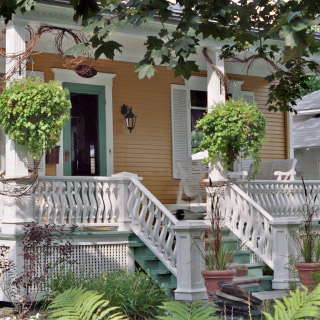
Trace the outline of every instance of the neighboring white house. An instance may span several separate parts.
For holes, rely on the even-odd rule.
[[[297,101],[297,105],[295,108],[297,114],[293,116],[293,138],[294,158],[298,159],[296,168],[297,176],[309,180],[316,180],[320,179],[320,89],[303,97],[301,100]]]

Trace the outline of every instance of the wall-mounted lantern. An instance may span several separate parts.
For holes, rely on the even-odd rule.
[[[133,129],[134,129],[136,121],[136,117],[137,117],[132,111],[132,106],[131,108],[128,106],[124,104],[121,108],[121,113],[124,115],[127,128],[130,130],[130,134]]]

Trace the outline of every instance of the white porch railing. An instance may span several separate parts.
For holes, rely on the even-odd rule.
[[[201,274],[203,269],[201,255],[194,243],[208,226],[203,222],[190,222],[178,221],[164,205],[148,190],[143,186],[136,175],[128,173],[122,173],[107,177],[40,177],[36,195],[36,219],[39,224],[49,223],[62,224],[69,226],[102,226],[112,225],[117,226],[118,230],[127,231],[132,230],[158,258],[177,279],[177,288],[175,292],[176,300],[193,300],[200,299],[205,293],[205,289]]]
[[[38,224],[51,224],[51,223],[70,226],[74,225],[78,226],[89,225],[108,225],[117,223],[119,216],[119,200],[117,190],[119,179],[104,177],[46,177],[39,177],[39,185],[36,194],[36,220]]]
[[[272,236],[272,231],[270,226],[270,222],[274,221],[273,217],[254,201],[242,190],[237,185],[231,185],[226,187],[226,225],[233,233],[237,237],[255,254],[271,268],[273,269],[274,267],[272,251],[273,247]]]
[[[241,189],[247,193],[249,197],[253,199],[256,202],[271,215],[276,218],[297,218],[301,217],[301,212],[305,199],[304,188],[301,180],[289,181],[282,181],[254,180],[238,185]],[[315,205],[320,205],[320,181],[304,181],[307,189],[307,199],[314,199],[317,194]]]

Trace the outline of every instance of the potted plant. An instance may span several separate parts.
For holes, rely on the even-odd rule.
[[[40,77],[28,77],[27,78],[10,82],[8,87],[4,90],[0,96],[0,122],[6,134],[18,144],[26,146],[30,155],[35,159],[42,157],[42,154],[52,150],[60,139],[60,135],[65,121],[69,116],[69,110],[71,107],[71,102],[67,99],[68,91],[61,86],[61,82],[55,81],[44,82]]]
[[[259,160],[259,154],[265,133],[266,119],[255,103],[249,104],[242,99],[234,100],[230,99],[224,103],[220,103],[215,106],[210,113],[206,114],[197,124],[196,129],[202,131],[203,138],[199,147],[200,151],[208,150],[208,157],[205,161],[208,163],[213,160],[219,159],[223,168],[233,171],[233,164],[238,157],[245,158],[250,156],[254,159],[256,171],[258,170]]]
[[[300,212],[303,217],[303,228],[300,228],[298,232],[294,236],[298,247],[299,255],[298,259],[303,259],[299,262],[296,262],[295,266],[298,272],[300,283],[308,287],[309,291],[316,285],[315,274],[320,271],[320,234],[319,225],[314,227],[313,219],[319,212],[319,207],[316,203],[317,198],[317,194],[313,197],[312,188],[309,193],[308,190],[302,177],[302,181],[304,190],[304,204]]]
[[[236,274],[236,270],[230,270],[229,267],[233,260],[234,254],[239,250],[236,244],[223,243],[223,230],[225,217],[222,211],[220,201],[223,196],[223,192],[219,188],[215,188],[215,190],[212,194],[211,209],[209,215],[210,227],[204,234],[201,240],[204,248],[198,248],[201,255],[205,262],[206,270],[202,271],[202,275],[204,279],[209,301],[213,300],[211,293],[220,289],[217,282],[221,280],[232,282],[234,277]]]

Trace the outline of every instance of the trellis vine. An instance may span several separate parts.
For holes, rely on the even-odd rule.
[[[29,154],[34,158],[40,157],[43,153],[52,149],[60,139],[60,134],[65,121],[69,116],[69,110],[71,107],[71,103],[67,98],[68,90],[62,88],[61,82],[53,81],[45,82],[41,79],[37,77],[29,77],[25,79],[12,81],[0,96],[0,123],[8,136],[18,144],[27,146]]]

